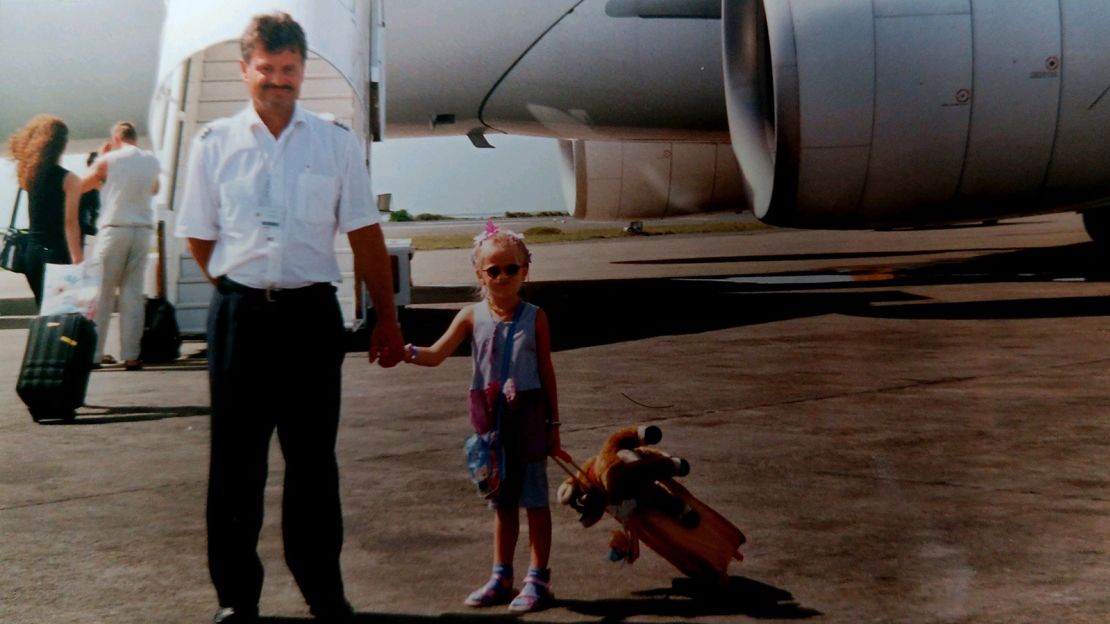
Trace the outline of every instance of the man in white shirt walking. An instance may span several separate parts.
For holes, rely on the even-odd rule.
[[[144,302],[143,289],[145,270],[153,238],[154,216],[151,199],[159,190],[160,164],[151,152],[136,147],[137,133],[133,123],[122,121],[111,128],[110,150],[100,155],[89,174],[82,181],[82,191],[100,186],[101,207],[95,256],[103,265],[103,281],[96,312],[98,342],[93,362],[101,364],[105,348],[111,315],[118,297],[120,321],[120,354],[127,370],[141,369],[140,348],[144,322]]]

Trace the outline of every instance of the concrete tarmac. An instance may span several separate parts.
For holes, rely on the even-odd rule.
[[[746,560],[732,563],[729,587],[704,592],[683,582],[678,571],[649,550],[632,566],[607,561],[611,517],[585,530],[569,508],[554,506],[553,609],[520,618],[532,622],[742,622],[783,619],[829,622],[1110,622],[1110,331],[1110,271],[1073,214],[1005,221],[996,226],[881,232],[762,231],[742,234],[653,237],[537,246],[527,295],[551,316],[565,446],[579,460],[593,454],[609,432],[628,424],[651,423],[663,428],[662,449],[691,461],[692,473],[681,482],[747,533]],[[0,623],[208,623],[216,606],[205,563],[204,499],[207,474],[208,403],[203,343],[187,341],[180,361],[131,373],[111,367],[93,373],[86,405],[72,424],[34,425],[14,389],[27,332],[22,276],[1,275],[0,289]],[[362,353],[350,353],[344,368],[343,415],[339,439],[346,535],[342,566],[359,622],[432,622],[505,617],[504,609],[468,610],[460,601],[489,575],[492,519],[468,481],[461,461],[470,361],[455,356],[436,369],[368,366]],[[435,339],[467,295],[474,278],[465,251],[417,252],[413,265],[417,303],[404,313],[405,334],[421,344]],[[282,461],[274,444],[260,552],[268,571],[260,608],[269,623],[312,621],[282,558],[280,523]],[[527,568],[525,529],[515,564]],[[551,465],[552,490],[562,475]]]

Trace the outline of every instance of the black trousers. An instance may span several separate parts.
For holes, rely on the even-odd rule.
[[[335,446],[339,419],[341,368],[343,356],[343,322],[333,285],[323,284],[267,295],[266,291],[251,289],[222,278],[212,299],[208,320],[208,347],[211,399],[211,454],[207,509],[209,571],[221,606],[247,611],[257,608],[263,581],[263,566],[256,550],[262,524],[268,453],[273,432],[277,433],[285,464],[282,522],[285,559],[308,604],[322,610],[345,600],[339,562],[343,533]]]
[[[26,268],[25,278],[32,290],[36,305],[36,309],[41,307],[44,288],[45,265],[49,263],[54,264],[71,264],[68,248],[64,242],[54,242],[49,246],[37,241],[32,237],[30,243],[24,250],[24,260]]]

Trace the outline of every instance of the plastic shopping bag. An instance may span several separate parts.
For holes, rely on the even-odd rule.
[[[496,431],[490,431],[482,434],[474,433],[465,440],[464,447],[467,468],[472,481],[477,488],[479,496],[488,499],[496,497],[502,479],[501,450]]]
[[[77,265],[45,264],[43,297],[39,314],[43,316],[59,314],[78,313],[91,320],[95,320],[96,309],[102,280],[102,265],[98,262],[87,261]]]

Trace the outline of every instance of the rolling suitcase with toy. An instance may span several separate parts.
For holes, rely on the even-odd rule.
[[[72,420],[75,416],[75,410],[84,403],[97,339],[95,324],[79,312],[36,317],[32,322],[17,385],[17,393],[28,407],[33,420]]]

